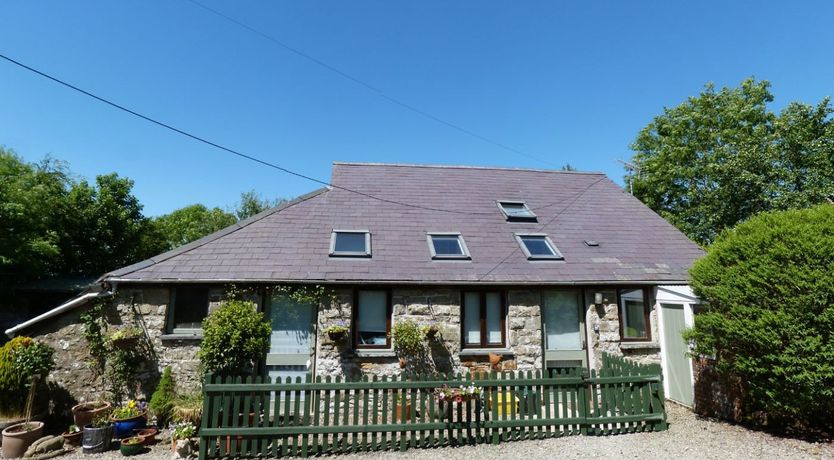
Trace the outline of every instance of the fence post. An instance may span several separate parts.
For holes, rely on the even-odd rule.
[[[653,392],[653,396],[657,405],[653,409],[654,414],[659,411],[662,415],[662,420],[655,424],[655,428],[654,431],[664,431],[668,429],[668,424],[664,405],[665,403],[665,398],[663,380],[663,374],[660,365],[653,365],[653,371],[655,371],[659,378],[658,382],[651,385],[656,386],[656,392]]]
[[[210,399],[206,391],[206,386],[210,384],[213,376],[210,372],[204,375],[202,388],[203,398],[203,410],[201,420],[201,431],[208,428],[209,419],[212,415],[211,410]],[[204,460],[207,458],[210,444],[205,436],[201,435],[199,439],[199,459]]]
[[[588,435],[588,417],[590,412],[589,401],[590,400],[588,392],[589,392],[588,386],[589,384],[588,379],[589,377],[588,370],[584,368],[580,368],[580,376],[582,381],[579,385],[578,390],[578,398],[579,414],[582,421],[580,424],[580,435]]]

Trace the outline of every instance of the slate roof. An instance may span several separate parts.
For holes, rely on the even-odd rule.
[[[686,283],[689,266],[704,252],[679,231],[602,174],[501,168],[385,164],[333,163],[332,187],[321,189],[170,252],[105,275],[104,279],[123,282],[216,281],[260,281],[357,283],[505,284]],[[332,229],[368,229],[372,235],[372,258],[336,258],[328,256]],[[461,232],[471,255],[471,261],[432,261],[426,238],[426,232]],[[564,257],[564,261],[528,261],[519,247],[513,232],[547,233]],[[507,222],[495,203],[499,200],[522,200],[538,215],[538,222]],[[343,187],[390,201],[382,201],[342,189]],[[586,246],[585,239],[598,241],[599,247]]]

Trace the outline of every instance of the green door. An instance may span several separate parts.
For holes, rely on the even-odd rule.
[[[662,311],[663,337],[663,350],[667,368],[668,388],[668,398],[691,406],[694,401],[692,375],[689,356],[687,357],[688,348],[687,344],[682,337],[682,333],[685,328],[684,306],[680,304],[661,304]]]

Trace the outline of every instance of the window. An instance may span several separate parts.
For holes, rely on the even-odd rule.
[[[493,348],[504,347],[506,342],[505,324],[506,318],[506,312],[502,293],[496,292],[464,292],[463,297],[463,315],[462,326],[463,348]]]
[[[368,290],[359,290],[355,296],[354,329],[355,333],[354,344],[356,348],[390,348],[391,307],[388,291]]]
[[[621,338],[624,340],[650,340],[649,321],[648,297],[645,289],[619,290]]]
[[[555,246],[545,234],[516,234],[516,237],[527,258],[531,260],[542,259],[560,260],[564,259]]]
[[[499,201],[498,206],[508,221],[520,221],[535,222],[537,219],[536,215],[528,208],[524,202],[518,201]]]
[[[330,252],[330,256],[353,257],[371,257],[371,239],[370,232],[366,230],[333,230],[331,237]]]
[[[209,288],[206,286],[190,285],[177,286],[174,290],[172,314],[169,317],[169,331],[174,334],[193,334],[201,329],[202,325],[202,320],[208,315],[209,301]]]
[[[431,255],[433,259],[471,259],[462,236],[458,233],[428,233],[427,239]]]

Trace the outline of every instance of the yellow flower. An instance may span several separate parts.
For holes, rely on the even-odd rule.
[[[135,408],[136,404],[134,400],[130,400],[128,404],[128,407],[132,409],[133,408]]]

